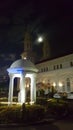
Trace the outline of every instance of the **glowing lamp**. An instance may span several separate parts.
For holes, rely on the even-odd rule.
[[[53,84],[54,88],[56,85],[55,81]]]
[[[59,83],[59,87],[62,87],[63,85],[60,81]]]

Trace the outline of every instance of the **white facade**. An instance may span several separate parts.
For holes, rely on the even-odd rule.
[[[46,61],[44,61],[40,63],[36,64],[36,66],[39,71],[37,78],[37,83],[44,82],[42,83],[47,83],[48,85],[48,83],[53,86],[55,87],[58,92],[73,92],[73,54],[69,54],[71,55],[68,55],[54,59]]]

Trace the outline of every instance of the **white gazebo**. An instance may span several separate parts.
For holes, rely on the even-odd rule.
[[[30,78],[31,82],[30,83],[30,102],[31,104],[35,102],[36,102],[36,77],[38,70],[35,66],[30,60],[24,59],[21,59],[17,60],[14,62],[13,63],[10,67],[10,68],[7,69],[7,70],[9,74],[10,79],[9,86],[9,91],[8,100],[8,104],[9,104],[11,105],[13,101],[13,93],[14,83],[14,79],[16,78],[20,79],[19,82],[20,80],[19,85],[19,89],[18,98],[18,102],[22,104],[25,103],[26,103],[26,86],[25,81],[26,77]]]

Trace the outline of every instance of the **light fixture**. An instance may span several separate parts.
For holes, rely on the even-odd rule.
[[[59,87],[62,87],[63,85],[60,81],[59,83]]]
[[[53,84],[54,88],[56,85],[55,81]]]

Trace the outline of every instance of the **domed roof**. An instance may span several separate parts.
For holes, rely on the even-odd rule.
[[[38,70],[35,66],[30,60],[26,59],[18,59],[20,60],[16,60],[15,63],[14,61],[8,70],[14,69],[18,69],[18,67],[21,71],[21,69],[25,71],[27,71],[38,72]]]

